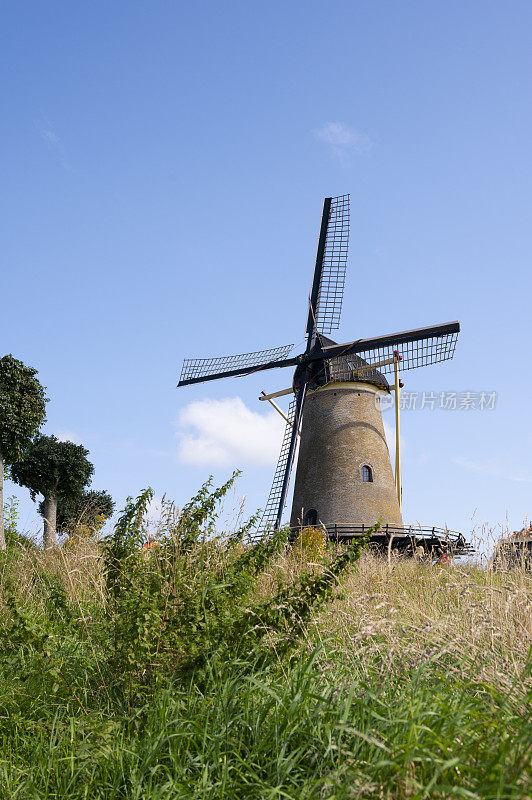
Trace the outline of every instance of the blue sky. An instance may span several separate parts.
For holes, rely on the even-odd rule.
[[[4,5],[0,55],[2,62],[2,349],[36,367],[50,397],[46,430],[84,443],[95,465],[94,488],[108,488],[119,504],[148,485],[183,504],[212,471],[219,482],[236,466],[244,471],[227,513],[246,495],[249,513],[266,501],[282,425],[256,400],[261,389],[274,390],[290,385],[288,371],[176,390],[182,357],[225,355],[302,341],[322,197],[351,192],[352,217],[349,268],[339,341],[457,319],[463,327],[454,361],[405,374],[406,391],[497,391],[497,405],[492,411],[404,411],[404,519],[469,531],[474,523],[518,528],[531,513],[530,339],[531,325],[531,5],[527,2],[231,2],[73,3],[48,1]],[[6,486],[21,498],[24,526],[35,530],[40,524],[25,490]]]

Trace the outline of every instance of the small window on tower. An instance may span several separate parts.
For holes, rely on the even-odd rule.
[[[373,482],[373,475],[372,470],[369,466],[365,465],[362,468],[362,481],[365,482]]]
[[[318,519],[318,515],[316,509],[311,508],[306,511],[304,518],[304,526],[313,526],[317,525]]]

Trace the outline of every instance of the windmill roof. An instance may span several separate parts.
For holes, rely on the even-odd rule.
[[[329,360],[329,381],[338,381],[363,382],[372,384],[384,390],[389,390],[389,383],[382,373],[376,369],[370,369],[359,372],[360,368],[366,366],[368,362],[356,354],[351,354],[344,356],[338,356]],[[335,342],[324,336],[320,336],[323,345],[328,346],[336,344]]]

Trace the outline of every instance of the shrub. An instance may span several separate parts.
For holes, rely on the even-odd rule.
[[[222,487],[213,490],[209,480],[179,514],[168,501],[163,501],[162,522],[158,531],[158,546],[147,553],[142,551],[141,544],[146,535],[146,509],[152,497],[151,490],[146,490],[134,501],[130,498],[112,534],[103,543],[108,594],[107,617],[107,641],[113,644],[108,653],[108,662],[113,681],[124,692],[128,702],[139,693],[149,691],[156,681],[166,678],[201,681],[208,664],[214,659],[222,663],[230,657],[272,660],[296,647],[312,614],[328,600],[342,573],[357,560],[363,542],[356,543],[336,557],[320,575],[305,574],[291,585],[281,588],[270,601],[255,598],[257,577],[288,547],[288,531],[282,530],[254,543],[245,540],[256,517],[227,536],[215,535],[216,508],[238,476],[236,472]]]
[[[325,553],[327,542],[327,536],[324,530],[318,527],[305,527],[300,530],[296,543],[296,547],[303,556],[312,561],[322,561]]]

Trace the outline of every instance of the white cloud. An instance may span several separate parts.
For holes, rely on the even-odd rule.
[[[77,445],[82,444],[81,438],[76,434],[71,431],[67,430],[59,430],[54,432],[55,437],[62,442],[70,442]]]
[[[62,139],[55,133],[54,126],[48,119],[43,119],[35,122],[36,128],[40,137],[44,141],[53,157],[59,162],[64,169],[71,171],[71,167],[67,160],[65,148]]]
[[[384,431],[389,451],[392,456],[392,449],[395,455],[395,431],[393,427],[388,423],[384,419],[383,421]]]
[[[383,419],[383,423],[385,435],[387,442],[391,460],[393,465],[395,458],[395,449],[396,439],[395,426],[390,425],[387,421]],[[400,434],[401,450],[401,454],[405,451],[406,447],[406,442],[404,437],[402,433]]]
[[[162,498],[156,496],[148,503],[147,510],[147,517],[149,522],[154,522],[158,521],[161,516],[163,509],[163,505]]]
[[[327,144],[330,148],[334,156],[340,160],[345,167],[349,164],[351,155],[360,155],[368,152],[371,148],[372,144],[369,137],[342,123],[338,122],[327,122],[320,128],[314,130],[314,134],[315,138]]]
[[[56,146],[60,144],[60,139],[55,133],[55,132],[49,129],[41,129],[40,132],[41,137],[45,140],[50,147]]]
[[[484,461],[480,461],[468,458],[469,457],[460,456],[453,459],[453,462],[465,469],[516,482],[525,483],[532,483],[532,474],[529,472],[524,472],[519,469],[515,470],[507,465],[502,465],[497,459],[488,459]]]
[[[229,465],[237,467],[246,464],[269,465],[277,463],[285,422],[277,412],[258,413],[248,408],[240,397],[219,400],[209,399],[192,402],[183,409],[179,415],[178,422],[179,458],[184,464],[221,466]]]

